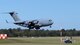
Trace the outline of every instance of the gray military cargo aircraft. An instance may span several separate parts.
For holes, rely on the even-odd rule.
[[[16,15],[19,13],[17,13],[13,11],[14,12],[8,12],[8,15],[9,13],[14,20],[15,21],[14,24],[24,27],[26,27],[30,29],[40,29],[42,27],[50,26],[50,28],[53,23],[51,19],[47,20],[31,20],[27,21],[29,20],[23,21],[21,21],[19,17]]]

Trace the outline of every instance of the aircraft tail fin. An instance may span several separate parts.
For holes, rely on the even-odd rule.
[[[14,20],[15,21],[20,21],[19,17],[18,17],[16,12],[9,12],[9,13],[12,17]]]

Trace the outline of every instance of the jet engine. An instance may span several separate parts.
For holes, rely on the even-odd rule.
[[[34,29],[32,28],[39,29],[40,29],[38,25],[38,22],[40,21],[34,20],[33,21],[29,21],[28,24],[26,21],[26,24],[29,29]]]

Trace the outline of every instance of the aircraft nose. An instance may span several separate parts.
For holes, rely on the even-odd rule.
[[[49,21],[51,26],[53,23],[53,21],[50,19]]]
[[[53,23],[54,22],[51,22],[51,26]]]

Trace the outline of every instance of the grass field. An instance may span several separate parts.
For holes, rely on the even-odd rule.
[[[73,43],[71,44],[66,44],[62,42],[61,43],[60,37],[40,37],[28,38],[24,37],[24,38],[17,37],[19,38],[15,37],[17,38],[11,37],[13,38],[9,38],[4,40],[0,40],[0,45],[80,45],[80,37],[73,37]]]

